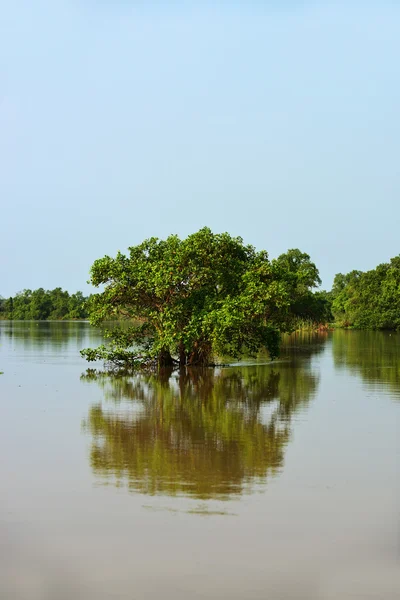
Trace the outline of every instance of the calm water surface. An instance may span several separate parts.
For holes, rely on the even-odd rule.
[[[100,343],[100,334],[84,323],[0,322],[0,480],[0,598],[5,600],[200,599],[263,600],[400,599],[400,565],[399,488],[400,334],[338,331],[328,335],[287,338],[281,358],[272,364],[262,359],[217,370],[194,370],[183,375],[108,377],[88,368],[79,355],[79,348]]]

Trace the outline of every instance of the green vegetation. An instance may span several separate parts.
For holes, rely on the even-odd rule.
[[[365,272],[354,270],[345,275],[339,273],[335,277],[331,294],[332,306],[332,311],[336,324],[340,327],[353,327],[359,329],[400,329],[400,255],[391,259],[389,263],[380,264],[375,269]]]
[[[89,361],[101,360],[116,367],[212,365],[218,357],[240,358],[244,356],[253,356],[265,348],[273,360],[278,355],[282,332],[326,330],[332,327],[380,330],[400,330],[400,255],[368,272],[354,270],[347,274],[336,274],[331,292],[313,290],[320,284],[318,270],[308,255],[295,248],[270,261],[266,251],[257,251],[238,237],[231,237],[228,233],[214,234],[207,227],[183,240],[173,235],[164,240],[151,238],[130,249],[127,257],[119,252],[114,259],[108,256],[95,261],[91,269],[91,284],[104,290],[85,298],[81,292],[70,294],[58,287],[53,290],[25,290],[7,299],[0,297],[0,319],[19,320],[49,320],[90,319],[91,325],[102,326],[108,344],[80,352]]]
[[[85,308],[85,303],[87,299],[79,291],[71,295],[60,288],[56,288],[53,290],[46,290],[40,288],[33,291],[29,290],[25,290],[8,299],[0,298],[0,319],[27,320],[49,320],[72,319],[83,319],[87,317],[87,312]]]
[[[299,318],[321,318],[327,308],[326,297],[311,292],[320,282],[318,271],[308,255],[294,249],[270,262],[266,251],[257,252],[252,246],[245,245],[240,237],[235,238],[226,233],[213,234],[209,228],[204,228],[183,240],[173,235],[164,240],[150,238],[137,246],[129,248],[129,256],[118,253],[114,259],[108,256],[95,261],[91,269],[91,283],[95,286],[104,286],[104,291],[91,297],[88,306],[91,324],[97,325],[116,317],[128,322],[128,326],[120,325],[105,331],[111,344],[94,349],[87,349],[81,352],[89,361],[101,359],[120,366],[157,365],[161,367],[175,364],[184,365],[211,365],[215,356],[239,357],[256,353],[266,347],[272,359],[279,354],[280,333],[293,330]]]

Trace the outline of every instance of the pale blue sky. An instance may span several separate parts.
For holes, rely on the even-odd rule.
[[[0,295],[7,296],[25,288],[62,286],[70,291],[87,290],[88,272],[93,259],[122,250],[150,236],[186,235],[204,226],[238,235],[274,257],[294,246],[309,253],[319,268],[325,289],[330,287],[335,272],[371,268],[399,253],[400,207],[400,5],[394,2],[257,1],[227,2],[160,2],[119,0],[0,0]]]

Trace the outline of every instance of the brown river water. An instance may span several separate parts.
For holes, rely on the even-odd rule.
[[[285,338],[281,358],[271,363],[264,357],[222,368],[129,377],[111,377],[88,369],[78,350],[101,343],[101,334],[86,323],[0,322],[0,594],[1,600],[205,599],[264,600],[400,599],[400,333],[337,331],[328,334],[296,335]]]

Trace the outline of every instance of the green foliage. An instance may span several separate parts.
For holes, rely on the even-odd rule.
[[[390,263],[385,263],[377,266],[376,269],[365,272],[353,271],[346,275],[340,274],[336,275],[332,290],[332,310],[336,323],[341,326],[363,329],[400,329],[400,255],[391,259]]]
[[[182,365],[204,365],[212,363],[213,357],[227,355],[239,358],[244,354],[254,354],[262,347],[267,348],[272,358],[278,355],[280,332],[291,330],[298,315],[296,306],[305,305],[311,297],[311,288],[320,283],[317,269],[307,254],[292,249],[275,260],[270,261],[265,251],[257,252],[254,247],[245,245],[240,237],[235,238],[226,233],[213,234],[209,228],[205,228],[181,241],[175,234],[164,240],[150,238],[137,246],[129,248],[129,256],[118,253],[115,259],[107,256],[94,262],[91,271],[91,283],[96,286],[105,286],[103,292],[92,296],[88,305],[91,324],[97,325],[115,318],[124,319],[129,323],[129,327],[115,327],[106,331],[111,345],[96,350],[88,349],[81,352],[89,360],[101,359],[119,364],[125,361],[135,365],[137,361],[147,364],[170,365],[175,361]]]
[[[46,290],[40,288],[33,291],[27,289],[8,299],[0,298],[0,318],[6,319],[23,320],[48,320],[71,319],[82,319],[87,317],[87,312],[85,306],[86,299],[80,291],[70,295],[67,291],[57,288],[53,290]]]
[[[323,291],[312,292],[308,290],[300,299],[296,301],[293,307],[293,312],[297,315],[299,324],[306,323],[312,328],[318,325],[323,325],[329,323],[334,319],[331,310],[332,304],[329,292]]]

